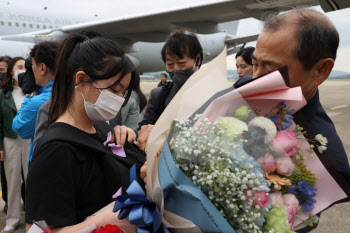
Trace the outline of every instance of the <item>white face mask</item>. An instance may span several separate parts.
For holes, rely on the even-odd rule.
[[[95,104],[86,101],[84,97],[83,93],[81,93],[84,100],[84,105],[86,113],[90,120],[94,121],[107,121],[111,120],[116,117],[125,100],[125,99],[108,91],[104,89],[101,91],[99,88],[100,92],[101,92]],[[94,84],[96,88],[98,88],[94,83],[92,84]]]
[[[20,73],[24,73],[26,71],[22,70],[14,70],[15,75],[13,77],[18,83],[18,76]]]

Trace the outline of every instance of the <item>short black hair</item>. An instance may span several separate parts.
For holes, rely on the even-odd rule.
[[[243,58],[243,59],[247,64],[252,65],[252,57],[253,53],[255,50],[255,48],[251,46],[249,47],[243,48],[237,52],[236,57],[235,55],[236,60],[239,56]]]
[[[53,74],[55,73],[55,61],[58,51],[59,44],[58,42],[50,41],[45,41],[38,44],[37,44],[32,48],[30,53],[30,57],[34,58],[36,64],[37,63],[38,64],[43,63],[48,67],[50,72]]]
[[[169,37],[162,49],[161,54],[163,61],[166,62],[166,53],[174,54],[180,58],[183,58],[185,54],[186,55],[193,59],[197,60],[197,63],[195,65],[200,67],[202,63],[203,59],[203,50],[201,45],[197,37],[194,33],[182,30],[178,30],[178,31],[173,32]],[[197,57],[199,53],[200,55],[200,62],[198,65],[198,59]]]
[[[329,58],[336,59],[337,51],[339,44],[339,35],[335,27],[329,19],[328,17],[321,13],[311,9],[296,9],[280,15],[270,14],[266,15],[264,21],[265,21],[263,31],[270,32],[275,32],[287,27],[290,27],[294,28],[298,41],[295,52],[295,56],[302,63],[304,70],[309,70],[321,59]]]
[[[161,76],[165,76],[167,79],[167,74],[166,73],[162,73]]]

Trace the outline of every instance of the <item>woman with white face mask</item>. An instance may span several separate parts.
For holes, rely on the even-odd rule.
[[[1,84],[0,97],[0,160],[4,161],[5,174],[7,179],[8,201],[7,203],[8,207],[6,219],[6,226],[3,231],[9,233],[15,231],[16,227],[19,223],[21,215],[21,191],[22,175],[25,180],[27,174],[28,160],[30,144],[30,140],[23,140],[20,136],[15,134],[12,129],[12,122],[25,97],[21,89],[18,85],[18,74],[26,71],[24,66],[25,60],[21,57],[15,57],[10,62],[5,76]]]
[[[124,193],[130,183],[129,168],[119,161],[117,156],[112,157],[108,154],[98,128],[94,128],[94,122],[112,120],[129,97],[135,81],[135,68],[120,46],[108,39],[101,37],[91,39],[79,34],[73,34],[62,42],[56,60],[56,70],[52,92],[51,104],[48,119],[48,128],[44,135],[40,138],[34,151],[33,158],[29,168],[26,191],[26,216],[27,230],[34,221],[45,220],[54,232],[74,232],[93,224],[98,227],[108,224],[114,224],[128,231],[136,229],[126,221],[117,220],[117,215],[110,210],[92,217],[85,221],[84,220],[105,206],[112,202],[112,195],[116,193],[121,186]],[[129,93],[126,97],[123,93]]]

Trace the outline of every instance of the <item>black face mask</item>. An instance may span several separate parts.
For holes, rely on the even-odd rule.
[[[179,90],[193,73],[194,73],[194,69],[192,68],[185,70],[175,70],[169,73],[170,76],[173,81],[174,85],[176,86],[177,90]]]
[[[6,73],[0,73],[0,81],[3,80],[4,76],[5,78]]]

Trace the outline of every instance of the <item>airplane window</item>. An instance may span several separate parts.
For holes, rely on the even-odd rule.
[[[8,26],[12,26],[12,23],[10,22],[8,22]]]
[[[29,24],[29,27],[32,28],[33,28],[33,24]]]
[[[43,25],[43,29],[46,29],[46,27],[47,26]]]
[[[40,27],[37,23],[36,28],[39,29],[40,29]]]
[[[19,23],[15,22],[17,23],[15,23],[16,27],[19,27]]]
[[[1,25],[4,25],[4,21],[1,21]]]
[[[26,26],[26,24],[24,22],[23,25],[24,29]]]

